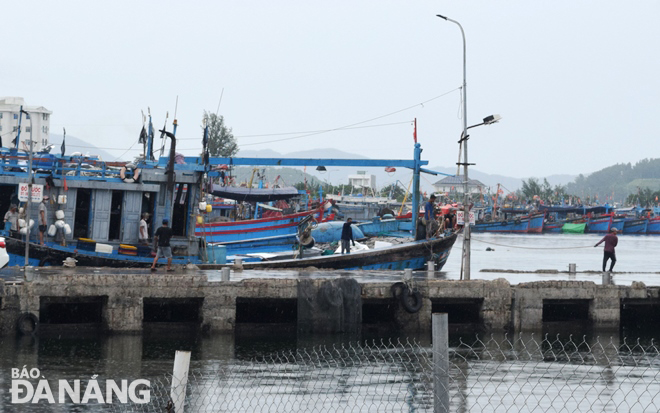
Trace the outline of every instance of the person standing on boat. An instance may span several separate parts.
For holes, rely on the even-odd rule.
[[[10,224],[10,235],[15,238],[19,231],[18,225],[19,213],[15,204],[12,204],[7,212],[4,217],[4,222]],[[5,229],[7,229],[6,226],[5,224]]]
[[[355,242],[353,237],[352,226],[351,228],[352,222],[352,218],[347,218],[346,222],[343,224],[341,238],[341,255],[346,251],[347,254],[350,254],[350,244],[352,241],[352,245],[355,246]]]
[[[49,200],[49,196],[44,194],[42,202],[39,205],[39,225],[38,229],[39,231],[39,235],[40,245],[44,245],[44,234],[48,230],[47,223],[47,204]]]
[[[434,234],[437,229],[437,224],[435,220],[435,213],[434,206],[436,197],[435,194],[431,194],[429,201],[425,205],[425,211],[424,216],[426,228],[426,240],[430,239]]]
[[[602,238],[594,247],[596,247],[604,242],[604,254],[602,267],[602,271],[605,272],[606,266],[608,259],[612,260],[611,261],[609,271],[611,273],[616,262],[615,249],[618,243],[617,230],[616,228],[612,228],[611,233]]]
[[[148,231],[147,219],[148,219],[150,214],[146,212],[142,214],[142,218],[139,223],[139,233],[138,237],[139,239],[139,243],[142,245],[149,245],[148,238],[149,238]]]
[[[157,252],[151,267],[152,272],[156,271],[156,266],[157,262],[160,257],[167,258],[167,271],[169,272],[173,271],[171,267],[172,258],[172,254],[170,244],[170,240],[172,236],[172,229],[168,225],[168,220],[166,217],[162,222],[162,226],[157,229],[154,235],[154,238],[157,245]]]

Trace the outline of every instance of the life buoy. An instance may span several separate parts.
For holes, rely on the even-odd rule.
[[[39,320],[33,313],[27,312],[18,317],[17,324],[17,328],[20,333],[24,335],[33,335],[37,332],[39,325]]]
[[[420,310],[423,305],[422,295],[419,291],[415,290],[411,290],[408,286],[404,284],[399,298],[404,309],[409,313],[416,313]]]
[[[521,222],[520,218],[516,218],[514,221],[515,224],[518,225],[521,223]]]
[[[120,169],[120,179],[127,183],[133,183],[137,182],[140,174],[140,169],[136,167],[132,164],[127,164]]]

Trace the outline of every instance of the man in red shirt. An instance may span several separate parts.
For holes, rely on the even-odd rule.
[[[594,247],[596,247],[605,241],[604,254],[602,267],[602,271],[605,272],[606,264],[608,259],[612,259],[611,260],[609,271],[611,273],[616,262],[615,249],[618,243],[617,230],[616,228],[612,228],[611,233],[602,238]]]

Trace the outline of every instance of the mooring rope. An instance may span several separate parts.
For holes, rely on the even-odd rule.
[[[557,250],[564,249],[589,248],[593,248],[593,245],[583,246],[558,247],[529,247],[510,245],[495,243],[482,240],[475,238],[470,238],[473,240],[484,243],[494,245],[505,247],[513,248],[528,249],[551,250],[553,249]]]

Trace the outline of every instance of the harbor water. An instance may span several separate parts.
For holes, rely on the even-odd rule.
[[[92,403],[87,405],[51,404],[43,400],[38,403],[11,404],[12,369],[38,368],[41,376],[50,382],[97,379],[128,380],[144,379],[156,381],[171,374],[175,351],[191,350],[191,369],[199,371],[214,365],[236,366],[275,352],[300,351],[317,347],[393,339],[413,340],[430,349],[430,332],[413,337],[403,336],[396,332],[389,333],[364,331],[360,337],[326,336],[302,336],[293,329],[273,332],[267,329],[220,335],[205,335],[196,331],[177,331],[131,335],[107,335],[92,333],[63,332],[44,335],[0,338],[0,412],[85,412],[122,411],[118,407]],[[473,234],[471,279],[490,279],[505,278],[512,284],[543,280],[577,280],[601,282],[602,246],[593,247],[602,237],[597,235],[531,235]],[[571,380],[577,383],[590,382],[590,388],[580,387],[573,396],[577,400],[586,400],[584,406],[598,406],[599,411],[650,411],[630,409],[618,410],[626,395],[618,393],[631,375],[636,377],[636,387],[650,391],[656,387],[658,374],[649,373],[648,366],[637,376],[635,368],[613,369],[598,365],[599,375],[610,374],[608,380],[594,380],[594,369],[571,368]],[[620,236],[613,282],[622,286],[639,280],[648,285],[660,285],[660,257],[656,252],[660,245],[660,236]],[[230,273],[231,280],[259,277],[285,277],[289,278],[351,276],[362,282],[370,280],[400,280],[402,273],[344,271],[276,272],[261,273],[246,271]],[[512,363],[496,369],[494,380],[503,383],[536,383],[543,387],[543,377],[538,378],[538,371],[528,365]],[[465,369],[464,376],[455,378],[457,387],[464,388],[480,386],[485,395],[502,391],[496,382],[482,380],[482,366],[478,364]],[[414,276],[456,280],[460,279],[462,238],[458,238],[445,268],[430,275],[425,271],[416,272]],[[573,340],[578,342],[613,341],[617,346],[623,341],[635,343],[638,337],[624,337],[626,333],[586,331],[583,338]],[[305,410],[285,401],[298,396],[294,393],[282,392],[270,397],[280,397],[280,402],[263,411],[301,412]],[[501,411],[483,404],[478,397],[456,407],[452,400],[452,411]],[[456,350],[461,342],[474,342],[475,335],[452,332],[450,336],[450,348]],[[381,408],[377,411],[432,411],[432,407],[411,404],[406,410],[396,405]],[[566,362],[548,362],[544,371],[565,372]],[[350,405],[365,406],[350,411],[372,411],[359,396],[350,398]],[[641,343],[647,345],[660,336],[659,331],[645,331]],[[364,391],[374,393],[388,391],[388,384],[376,382]],[[221,280],[221,271],[206,271],[209,280]],[[356,369],[347,368],[340,375],[350,378]],[[414,385],[416,378],[400,378],[405,385]],[[256,385],[251,390],[257,398],[263,389]],[[247,383],[255,372],[247,369],[244,374]],[[602,394],[612,393],[610,402],[602,402]],[[576,274],[569,273],[569,264],[576,264]],[[148,411],[165,411],[165,406],[157,406]],[[282,375],[281,380],[291,380],[290,372]],[[656,359],[650,369],[660,370]],[[574,354],[582,354],[584,347],[579,347]],[[559,332],[572,331],[558,327]],[[529,391],[523,388],[521,398]],[[251,411],[247,408],[235,411]],[[142,273],[135,270],[136,277]]]

